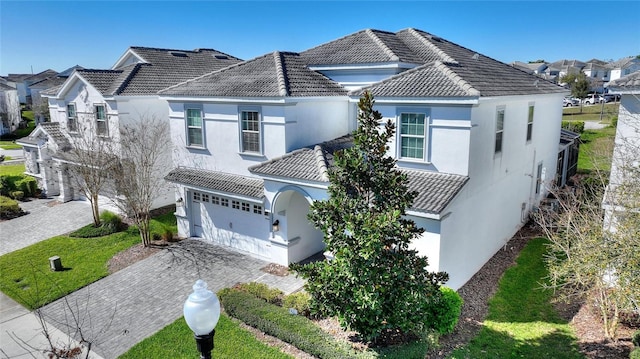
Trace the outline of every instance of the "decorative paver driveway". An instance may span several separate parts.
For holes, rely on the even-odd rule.
[[[65,326],[71,324],[69,308],[74,308],[76,313],[80,313],[81,325],[84,335],[94,342],[93,350],[105,359],[116,358],[136,344],[182,316],[183,303],[192,291],[192,286],[198,278],[206,281],[210,290],[215,291],[241,282],[258,281],[280,289],[288,294],[301,288],[304,281],[292,275],[281,277],[266,273],[260,270],[269,263],[195,239],[188,239],[109,276],[44,307],[43,311],[48,322],[73,336],[73,329]]]
[[[85,201],[73,201],[65,203],[61,203],[53,199],[32,199],[27,202],[21,202],[20,207],[29,214],[13,219],[0,222],[0,255],[8,253],[52,237],[73,231],[92,222],[91,205]]]

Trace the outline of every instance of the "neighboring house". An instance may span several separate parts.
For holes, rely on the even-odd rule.
[[[16,89],[8,85],[0,83],[0,135],[14,132],[18,127],[21,121],[21,111],[18,93]]]
[[[327,199],[328,170],[332,165],[335,151],[352,145],[350,134],[357,124],[357,103],[364,90],[373,92],[377,109],[397,126],[396,136],[389,148],[389,154],[398,160],[398,169],[408,174],[411,188],[419,192],[407,215],[426,231],[412,244],[422,254],[429,257],[430,270],[444,270],[451,276],[448,286],[459,288],[527,222],[529,213],[546,194],[546,183],[555,178],[563,100],[568,90],[421,30],[407,29],[395,33],[366,29],[300,53],[274,52],[159,91],[160,97],[168,101],[176,168],[165,178],[176,184],[177,212],[179,235],[197,237],[241,250],[260,258],[286,265],[324,250],[323,235],[306,220],[312,201]]]
[[[34,83],[29,86],[31,97],[32,110],[34,111],[34,117],[37,124],[48,120],[49,114],[48,103],[48,99],[41,96],[41,92],[54,87],[62,85],[73,72],[75,70],[84,69],[80,66],[77,65],[55,75]]]
[[[610,82],[608,87],[612,93],[619,93],[621,96],[613,155],[609,182],[603,203],[605,211],[605,225],[615,226],[615,218],[620,215],[626,210],[640,211],[640,207],[636,208],[629,201],[638,201],[639,192],[632,195],[618,193],[619,185],[635,181],[636,188],[640,188],[639,178],[640,170],[640,71],[634,73]],[[620,204],[622,200],[628,201],[625,205]],[[635,202],[635,206],[640,206],[639,202]]]
[[[167,102],[158,100],[157,91],[177,83],[223,68],[241,60],[213,49],[179,50],[138,47],[130,47],[117,61],[111,69],[101,70],[76,68],[62,84],[40,92],[48,100],[51,122],[40,124],[29,137],[19,140],[25,151],[27,172],[39,180],[39,184],[47,196],[57,196],[62,202],[81,198],[82,194],[75,189],[66,167],[74,163],[68,152],[69,148],[91,149],[84,146],[88,139],[97,138],[117,145],[121,129],[136,122],[154,119],[167,122]],[[174,203],[174,195],[166,189],[159,192],[153,208]],[[171,158],[163,159],[168,172],[170,168]],[[106,197],[112,196],[112,192],[105,192]]]
[[[611,81],[616,80],[636,72],[640,71],[640,58],[636,57],[627,57],[614,62],[609,65],[612,67],[610,79]]]
[[[548,64],[545,62],[526,63],[518,61],[515,61],[510,65],[516,68],[520,69],[528,73],[533,74],[540,75],[544,74],[546,69],[548,68]]]
[[[564,59],[566,60],[561,60],[548,64],[548,68],[545,70],[545,74],[550,77],[554,77],[558,79],[558,83],[560,83],[563,77],[569,74],[575,74],[580,73],[583,69],[585,67],[586,63],[576,60],[568,60]]]
[[[9,85],[15,87],[18,91],[19,100],[21,104],[31,104],[31,95],[29,87],[32,84],[43,80],[56,75],[57,73],[56,71],[49,69],[36,74],[8,74],[7,79]]]

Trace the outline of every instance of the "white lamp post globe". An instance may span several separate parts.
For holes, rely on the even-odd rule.
[[[220,303],[216,295],[211,291],[207,289],[207,283],[199,279],[193,286],[194,292],[190,294],[184,304],[183,311],[186,323],[196,336],[208,335],[213,331],[220,317]]]

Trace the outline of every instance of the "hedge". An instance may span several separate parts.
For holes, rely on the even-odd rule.
[[[0,218],[11,218],[16,215],[22,212],[21,208],[19,206],[17,201],[8,197],[0,195]]]

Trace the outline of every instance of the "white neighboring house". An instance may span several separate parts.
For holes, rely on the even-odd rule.
[[[636,57],[627,57],[614,62],[609,65],[612,67],[610,79],[611,81],[616,80],[631,74],[632,73],[640,71],[640,58]]]
[[[605,210],[605,225],[611,224],[615,229],[615,217],[625,210],[629,210],[628,206],[622,206],[616,201],[621,197],[616,192],[618,185],[634,181],[638,182],[638,173],[640,173],[640,72],[635,72],[631,74],[610,82],[609,86],[610,92],[621,94],[621,98],[614,146],[609,184],[606,191],[603,206]],[[630,200],[632,198],[624,198]]]
[[[41,96],[48,99],[51,122],[39,124],[29,137],[19,140],[25,151],[27,173],[38,179],[39,185],[47,196],[57,196],[63,202],[82,198],[82,193],[74,189],[74,182],[69,177],[66,167],[69,161],[68,149],[83,146],[83,139],[95,138],[117,144],[121,129],[138,121],[153,119],[168,121],[166,103],[158,99],[157,91],[166,87],[239,62],[237,58],[212,49],[180,50],[139,47],[130,47],[117,61],[111,69],[102,70],[78,68],[60,85],[41,92]],[[158,193],[153,209],[174,203],[174,197],[167,183],[167,189]],[[168,172],[171,168],[171,159],[168,155],[164,160]],[[95,132],[89,138],[85,131]],[[114,195],[105,191],[104,196]]]
[[[375,95],[376,109],[398,126],[389,154],[398,159],[398,168],[408,174],[411,188],[420,193],[407,215],[426,231],[413,245],[430,260],[430,270],[441,270],[450,273],[449,286],[458,289],[526,223],[530,211],[546,194],[545,184],[555,177],[562,112],[562,98],[569,92],[554,84],[423,31],[408,28],[396,33],[374,30],[361,31],[300,53],[274,52],[160,91],[160,97],[168,101],[176,167],[166,178],[177,185],[179,235],[199,237],[284,265],[301,260],[323,250],[322,234],[306,220],[311,202],[327,198],[327,169],[331,167],[333,152],[351,145],[350,135],[357,123],[357,102],[365,88]]]
[[[11,133],[17,129],[21,121],[21,112],[17,89],[5,84],[0,83],[0,135]]]

